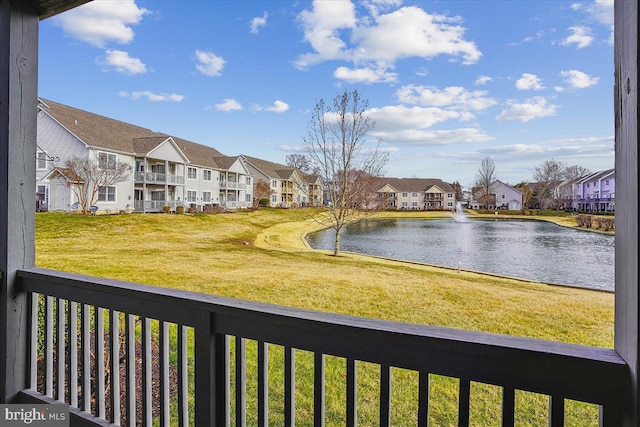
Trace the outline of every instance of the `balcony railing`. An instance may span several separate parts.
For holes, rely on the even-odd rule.
[[[416,399],[412,425],[426,426],[432,406],[430,382],[434,376],[449,376],[457,386],[456,417],[460,426],[473,424],[472,404],[476,396],[476,383],[494,385],[502,390],[496,396],[501,402],[491,417],[502,420],[502,426],[513,426],[519,414],[515,396],[523,390],[548,396],[536,413],[546,413],[550,426],[563,426],[572,400],[599,405],[593,408],[603,426],[619,426],[619,405],[626,405],[628,368],[614,350],[579,346],[538,340],[322,313],[33,268],[18,272],[19,289],[31,296],[30,365],[30,389],[20,393],[22,402],[50,403],[57,399],[71,405],[72,422],[78,425],[104,425],[105,420],[124,425],[134,425],[129,416],[139,410],[145,426],[152,423],[152,394],[158,394],[157,412],[160,424],[208,426],[247,425],[265,426],[275,417],[280,421],[272,425],[292,426],[299,423],[323,425],[328,412],[326,388],[336,380],[326,378],[326,361],[337,358],[341,361],[343,425],[355,426],[363,406],[376,404],[375,420],[361,425],[391,426],[397,372],[407,370],[414,372]],[[296,410],[301,391],[300,378],[307,377],[305,389],[313,407],[304,411]],[[363,388],[365,367],[375,372],[375,387]],[[151,365],[160,364],[155,375]],[[281,400],[274,405],[274,394]]]
[[[246,189],[246,185],[245,183],[241,183],[230,181],[221,181],[220,184],[220,188],[223,189]]]
[[[139,212],[145,212],[149,213],[158,212],[162,212],[164,206],[170,206],[171,211],[175,211],[176,206],[185,204],[183,202],[158,200],[150,201],[134,200],[134,211]]]
[[[163,174],[165,173],[143,172],[135,172],[135,182],[137,183],[162,184],[166,183],[171,184],[184,184],[184,177],[182,176]]]

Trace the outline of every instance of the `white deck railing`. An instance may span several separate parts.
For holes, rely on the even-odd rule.
[[[470,412],[476,382],[500,387],[501,407],[494,416],[504,426],[513,426],[518,413],[515,397],[519,389],[549,396],[541,411],[547,414],[550,426],[564,426],[567,399],[598,404],[600,425],[619,426],[619,408],[631,394],[627,388],[628,367],[614,350],[588,347],[514,337],[322,313],[34,268],[18,272],[20,290],[32,295],[31,362],[31,389],[20,394],[24,402],[44,402],[63,401],[72,406],[72,425],[106,425],[106,419],[115,424],[135,425],[131,414],[141,411],[142,425],[150,426],[153,418],[158,416],[161,426],[211,426],[246,425],[248,413],[253,425],[266,426],[274,411],[280,411],[278,425],[311,424],[324,425],[327,408],[325,363],[329,354],[344,361],[344,425],[355,426],[362,401],[377,401],[376,425],[391,426],[395,368],[415,371],[417,394],[415,424],[426,427],[430,409],[430,379],[434,375],[451,377],[458,381],[457,425],[474,424]],[[295,407],[300,385],[296,385],[296,354],[303,354],[312,365],[312,411],[301,414]],[[358,376],[364,364],[377,370],[376,388],[363,392]],[[273,364],[281,364],[282,379],[274,380]],[[273,405],[273,390],[282,388],[281,402]],[[250,345],[257,357],[249,363],[246,350]],[[248,407],[247,389],[253,403]],[[251,376],[246,374],[251,363]]]

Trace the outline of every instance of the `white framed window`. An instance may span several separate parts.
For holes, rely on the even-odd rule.
[[[454,196],[454,194],[452,193],[447,193],[447,197],[449,198],[453,198]]]
[[[187,202],[196,202],[197,198],[197,191],[188,190],[186,200],[187,198]]]
[[[419,207],[418,206],[418,202],[417,201],[413,201],[412,203],[412,207],[415,208]]]
[[[408,206],[408,202],[404,201],[406,202],[402,202],[402,208],[407,208]]]
[[[403,192],[402,195],[402,197],[406,198],[407,196],[408,198],[408,192]]]
[[[417,192],[413,192],[412,195],[412,197],[417,197],[418,195],[418,193]]]
[[[245,200],[247,203],[251,203],[252,202],[252,198],[251,194],[246,194]]]
[[[42,152],[38,152],[37,155],[37,169],[39,170],[43,170],[47,168],[47,157],[46,153]]]
[[[196,180],[197,178],[197,169],[193,167],[188,167],[187,170],[187,179]]]
[[[116,187],[114,186],[99,186],[98,189],[98,201],[101,202],[116,202]]]
[[[203,191],[202,195],[202,199],[203,203],[210,203],[211,201],[212,193],[209,191]]]
[[[271,195],[271,202],[273,203],[277,203],[277,195]]]
[[[113,153],[102,152],[98,152],[98,165],[100,169],[115,169],[117,161],[117,155]]]
[[[211,181],[212,179],[212,171],[210,170],[203,170],[203,180],[206,181]]]
[[[162,189],[162,191],[151,191],[151,200],[154,201],[164,201],[165,199],[165,193]]]
[[[271,186],[272,188],[276,188],[278,187],[278,183],[277,180],[271,180]]]

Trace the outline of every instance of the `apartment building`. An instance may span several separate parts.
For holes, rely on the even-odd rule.
[[[71,211],[79,208],[77,188],[85,183],[64,165],[69,158],[88,158],[106,168],[111,168],[121,163],[129,164],[131,172],[125,179],[112,185],[100,187],[95,207],[98,211],[161,212],[166,205],[173,211],[180,205],[198,212],[216,208],[236,209],[251,206],[254,182],[240,157],[225,156],[214,148],[78,109],[48,100],[40,99],[38,108],[36,165],[37,173],[37,206],[41,210]]]

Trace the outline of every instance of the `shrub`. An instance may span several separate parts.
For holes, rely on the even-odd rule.
[[[581,214],[576,217],[576,221],[579,227],[591,228],[593,218],[591,215]]]
[[[180,205],[179,205],[177,206],[176,207],[176,214],[183,214],[184,212],[184,206]]]
[[[187,210],[188,213],[191,214],[194,212],[193,207],[190,206]]]
[[[603,231],[608,231],[614,228],[614,224],[615,222],[613,218],[606,218],[596,217],[594,220],[596,224],[596,228],[601,229],[605,230]]]
[[[163,209],[164,213],[169,214],[170,212],[170,206],[168,205],[164,205],[162,209]]]
[[[269,206],[270,200],[269,198],[261,198],[259,201],[258,206],[261,207],[265,207]]]

